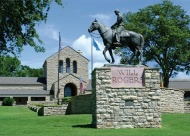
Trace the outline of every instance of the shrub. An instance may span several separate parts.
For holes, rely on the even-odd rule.
[[[62,103],[67,103],[71,102],[71,98],[73,97],[66,97],[62,99]]]
[[[9,97],[5,98],[4,99],[2,105],[5,106],[12,106],[14,102],[14,99]]]

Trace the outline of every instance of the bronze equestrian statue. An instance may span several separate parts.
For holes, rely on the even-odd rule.
[[[102,38],[105,46],[103,53],[103,54],[105,58],[108,62],[113,64],[115,61],[113,56],[112,49],[114,49],[117,47],[129,47],[130,49],[133,53],[131,57],[130,58],[128,63],[131,64],[131,63],[134,58],[134,57],[139,58],[141,64],[141,62],[142,50],[144,46],[144,37],[140,34],[132,31],[124,30],[123,27],[123,21],[119,20],[121,19],[119,13],[116,9],[115,13],[118,14],[118,18],[116,23],[112,26],[112,28],[116,26],[118,27],[119,25],[119,30],[113,30],[105,26],[99,22],[95,19],[92,23],[93,24],[89,27],[88,32],[90,33],[96,30],[98,30],[98,31]],[[109,61],[111,60],[107,58],[106,53],[107,49],[109,51],[112,61],[112,62]],[[119,22],[121,23],[118,23]]]

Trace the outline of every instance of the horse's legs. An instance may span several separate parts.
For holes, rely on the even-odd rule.
[[[131,56],[129,60],[129,64],[132,64],[132,61],[135,56],[134,52],[132,56]]]
[[[135,57],[136,55],[136,59],[140,60],[139,61],[139,65],[143,64],[142,63],[142,49],[139,47],[137,47]],[[138,59],[138,58],[139,58],[140,59]]]
[[[111,47],[109,46],[111,45],[107,44],[104,49],[103,54],[106,60],[110,63],[110,59],[108,59],[106,55],[106,51]]]
[[[132,64],[132,61],[136,55],[136,50],[135,49],[131,50],[133,51],[133,53],[130,58],[128,63],[131,64]]]
[[[138,50],[137,53],[136,58],[139,60],[139,65],[141,65],[143,60],[142,59],[142,50]],[[138,59],[138,58],[139,58],[140,59]]]
[[[109,48],[109,52],[112,59],[112,62],[111,62],[113,65],[115,61],[113,55],[112,50],[113,49]]]

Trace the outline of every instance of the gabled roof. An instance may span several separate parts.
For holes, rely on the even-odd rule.
[[[63,52],[61,51],[67,48],[70,48],[71,49],[75,52],[79,54],[84,58],[89,61],[89,59],[88,59],[81,54],[77,51],[75,50],[71,47],[67,45],[67,46],[61,49],[60,52]],[[60,51],[57,52],[53,54],[44,61],[43,65],[43,67],[46,61],[47,60],[56,54],[58,55],[58,52]]]
[[[69,74],[68,74],[64,76],[61,78],[59,79],[62,80],[68,77],[68,76],[72,76],[80,81],[80,78],[71,73]],[[85,84],[87,82],[83,80],[82,80]],[[59,82],[57,81],[53,83]]]
[[[43,77],[0,77],[0,85],[41,85],[46,84],[46,79]]]
[[[170,79],[169,82],[169,88],[179,89],[184,90],[189,90],[190,92],[190,79]]]

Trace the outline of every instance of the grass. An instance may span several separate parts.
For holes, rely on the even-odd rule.
[[[19,107],[12,107],[0,106],[0,136],[10,136],[14,135],[15,136],[190,136],[190,114],[162,114],[162,128],[151,128],[143,129],[145,128],[125,129],[99,129],[91,128],[90,124],[91,122],[91,115],[87,114],[83,115],[74,115],[52,116],[38,116],[37,113],[31,111],[27,108]]]

